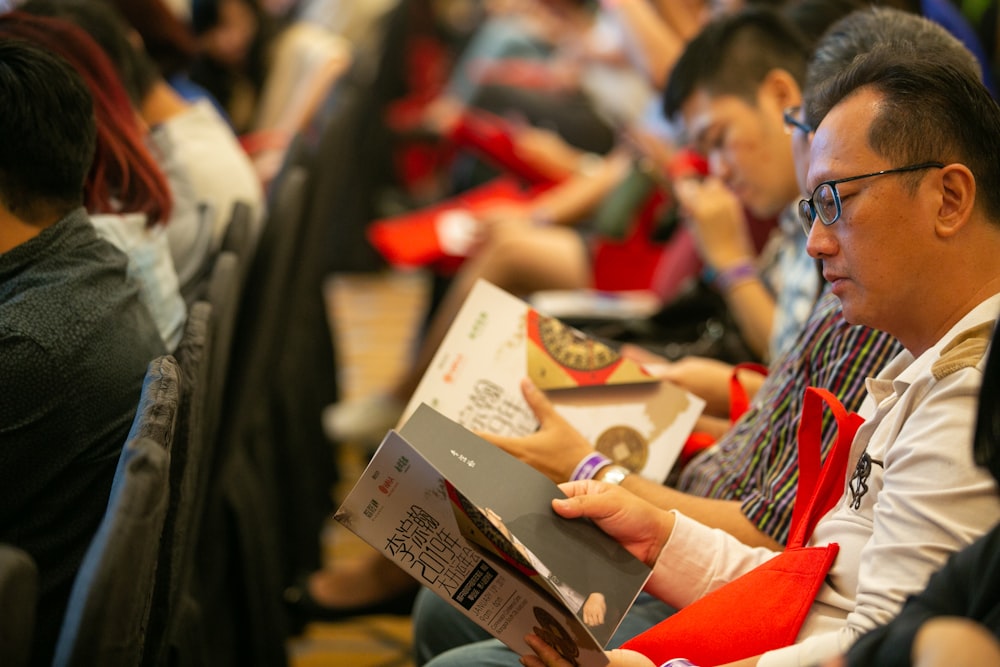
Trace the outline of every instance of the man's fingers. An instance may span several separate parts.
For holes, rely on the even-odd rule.
[[[557,651],[542,640],[541,638],[534,634],[530,634],[525,637],[525,641],[540,659],[540,663],[521,663],[524,664],[537,664],[546,665],[549,667],[558,667],[565,663]]]
[[[620,509],[620,502],[614,498],[615,494],[613,490],[618,488],[589,480],[578,481],[559,484],[560,488],[568,497],[564,499],[554,499],[551,504],[555,512],[565,518],[575,518],[583,516],[594,519],[604,518],[613,514]]]

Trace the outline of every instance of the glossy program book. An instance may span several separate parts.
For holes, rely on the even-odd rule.
[[[521,655],[531,652],[522,638],[532,632],[541,636],[574,666],[593,667],[607,665],[604,648],[650,575],[650,569],[587,519],[564,520],[551,510],[551,500],[564,495],[548,478],[424,404],[417,409],[399,431],[390,431],[334,517],[417,580]]]

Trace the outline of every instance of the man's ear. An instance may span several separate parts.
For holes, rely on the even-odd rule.
[[[758,92],[759,96],[772,98],[777,107],[783,110],[789,107],[802,105],[802,91],[797,81],[788,71],[780,68],[775,68],[769,71],[761,83]]]
[[[971,216],[975,203],[977,186],[975,178],[971,171],[963,164],[954,163],[945,166],[939,173],[940,191],[941,199],[935,228],[939,236],[950,237],[957,233],[966,223]]]

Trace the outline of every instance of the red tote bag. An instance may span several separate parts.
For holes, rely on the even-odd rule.
[[[658,664],[675,657],[684,657],[702,667],[710,667],[751,657],[793,644],[815,598],[837,554],[838,544],[810,547],[805,546],[817,522],[841,498],[849,453],[854,435],[863,420],[856,413],[848,413],[832,393],[810,386],[806,391],[799,431],[799,483],[789,542],[781,554],[691,604],[647,631],[626,642],[622,648],[640,652]],[[838,437],[825,462],[820,463],[823,404],[832,410],[838,425]]]

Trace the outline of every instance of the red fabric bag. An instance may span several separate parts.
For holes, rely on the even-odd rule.
[[[730,391],[729,410],[730,424],[734,424],[748,410],[750,399],[738,376],[740,370],[752,370],[766,377],[770,371],[766,365],[751,362],[745,362],[734,365],[729,382]],[[687,464],[695,455],[715,443],[715,437],[709,433],[695,431],[687,439],[680,455],[680,461],[682,466]]]
[[[766,365],[750,362],[744,362],[734,366],[729,382],[730,386],[730,422],[735,423],[748,410],[750,399],[745,389],[737,377],[740,370],[751,370],[765,377],[769,374],[769,370]]]
[[[478,187],[433,206],[395,216],[374,220],[366,230],[368,240],[390,264],[400,267],[418,267],[428,265],[449,258],[465,258],[465,253],[461,249],[451,250],[441,237],[443,216],[451,212],[466,213],[473,216],[477,211],[493,206],[523,202],[531,196],[530,192],[523,190],[517,182],[509,178],[499,177]]]
[[[799,431],[799,482],[789,542],[781,554],[705,596],[643,633],[625,643],[622,648],[640,652],[658,664],[680,655],[702,667],[710,667],[751,657],[794,643],[813,601],[837,555],[838,545],[806,547],[815,525],[823,515],[833,507],[842,495],[848,457],[855,432],[863,421],[856,413],[848,413],[832,393],[810,386],[806,391]],[[822,416],[824,402],[831,408],[838,424],[838,437],[825,462],[820,464]]]

